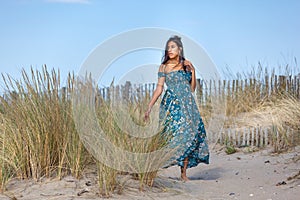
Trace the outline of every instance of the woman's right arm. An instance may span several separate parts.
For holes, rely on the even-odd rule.
[[[163,85],[158,85],[157,83],[157,86],[153,94],[151,101],[149,103],[148,108],[147,112],[148,111],[150,112],[153,106],[154,105],[161,94],[163,90]]]
[[[156,102],[160,95],[162,94],[165,80],[165,76],[163,76],[158,78],[158,82],[155,90],[151,99],[149,103],[148,108],[145,114],[145,119],[147,119],[148,118],[150,113],[153,106]],[[164,67],[162,64],[159,69],[159,72],[164,73]]]

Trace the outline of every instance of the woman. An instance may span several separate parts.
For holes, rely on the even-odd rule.
[[[166,167],[174,165],[179,165],[181,168],[181,178],[184,182],[189,180],[186,174],[187,168],[195,167],[200,163],[209,163],[209,153],[206,138],[206,133],[202,119],[195,101],[192,94],[195,90],[196,86],[196,82],[195,69],[191,62],[184,58],[183,47],[180,36],[173,36],[167,41],[162,63],[159,68],[158,75],[158,82],[152,98],[149,104],[148,109],[145,114],[145,119],[148,119],[151,109],[163,91],[164,83],[166,83],[167,88],[161,102],[160,107],[159,119],[165,133],[171,133],[171,139],[168,141],[171,148],[177,148],[175,154],[172,158],[170,163]]]

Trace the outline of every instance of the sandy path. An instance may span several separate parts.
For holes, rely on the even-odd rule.
[[[258,152],[250,153],[244,153],[241,151],[237,153],[229,155],[225,154],[224,151],[211,151],[211,164],[207,165],[203,164],[188,170],[188,175],[191,181],[185,183],[179,180],[179,167],[173,167],[160,171],[153,188],[146,188],[146,192],[140,192],[137,188],[137,182],[131,179],[127,180],[121,195],[115,194],[111,199],[175,199],[193,199],[216,200],[226,199],[257,200],[284,200],[282,199],[295,200],[300,199],[300,175],[290,180],[287,179],[296,175],[300,172],[300,147],[291,152],[277,155],[270,154],[270,150],[262,150]],[[32,181],[11,181],[8,185],[8,192],[0,196],[0,199],[7,200],[15,198],[14,200],[33,200],[37,199],[66,200],[101,199],[98,195],[98,190],[95,181],[96,176],[95,172],[90,172],[85,178],[78,180],[71,177],[66,177],[62,180],[45,180],[41,183],[35,183]],[[83,194],[78,196],[79,192]]]

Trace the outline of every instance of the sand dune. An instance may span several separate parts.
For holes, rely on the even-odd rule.
[[[227,155],[221,149],[211,151],[211,163],[207,165],[202,164],[194,168],[188,170],[188,175],[191,181],[187,182],[182,182],[179,178],[180,175],[178,167],[173,167],[166,169],[160,171],[158,176],[155,180],[153,188],[146,188],[141,192],[138,188],[138,182],[132,179],[128,176],[121,177],[124,184],[121,191],[117,191],[112,195],[111,199],[118,199],[122,200],[129,199],[177,199],[181,200],[186,199],[220,200],[224,199],[282,200],[282,199],[293,200],[299,199],[300,193],[300,146],[292,151],[280,154],[272,154],[270,149],[261,150],[256,152],[249,153],[247,149],[242,149],[235,154]],[[96,171],[90,169],[82,179],[78,180],[72,177],[66,177],[61,180],[49,179],[45,179],[38,183],[30,181],[11,180],[7,186],[7,192],[0,195],[0,200],[35,200],[44,199],[59,200],[100,199],[96,182]]]

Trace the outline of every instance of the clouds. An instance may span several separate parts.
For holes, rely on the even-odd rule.
[[[89,4],[91,3],[90,0],[46,0],[46,2],[53,3],[62,3],[77,4]]]

